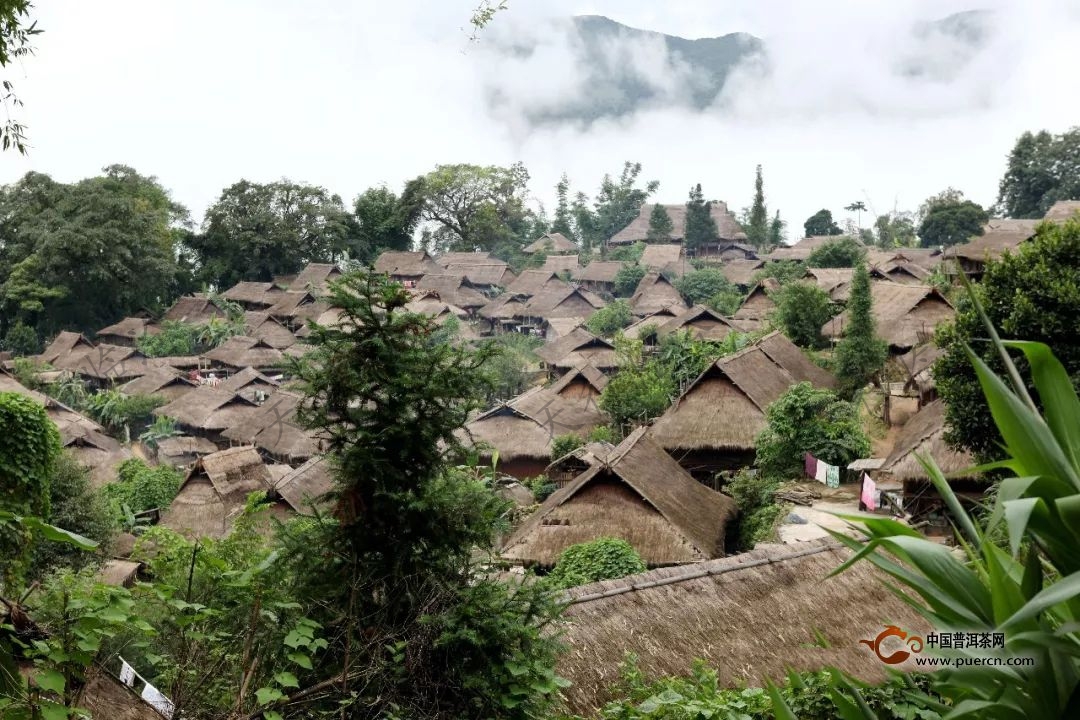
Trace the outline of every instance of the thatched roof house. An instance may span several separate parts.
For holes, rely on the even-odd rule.
[[[261,341],[274,348],[283,350],[297,343],[297,337],[288,326],[267,312],[246,311],[244,315],[245,335]]]
[[[185,467],[201,457],[218,451],[217,445],[205,438],[186,436],[176,436],[156,441],[156,456],[160,463],[176,467]]]
[[[660,326],[681,315],[688,308],[677,306],[670,306],[640,318],[622,330],[624,337],[628,338],[645,340],[647,344],[653,341],[656,337],[642,337],[642,331],[651,328],[657,331]]]
[[[766,261],[760,260],[728,260],[723,263],[718,270],[733,284],[745,290],[749,288],[753,283],[753,277],[757,271],[764,267]]]
[[[985,264],[988,260],[997,260],[1007,251],[1014,251],[1022,244],[1034,237],[1037,225],[1043,221],[1036,219],[992,219],[983,226],[983,234],[972,238],[966,243],[946,248],[943,255],[946,260],[955,260],[966,274],[980,276]],[[955,273],[955,268],[952,263],[948,263],[945,270]]]
[[[646,202],[641,208],[637,217],[627,226],[614,235],[608,242],[613,245],[630,244],[647,241],[651,215],[655,204]],[[717,226],[719,241],[746,241],[746,234],[729,210],[725,202],[719,201],[711,201],[711,215]],[[671,242],[681,242],[684,236],[686,217],[686,204],[664,204],[663,207],[672,221],[673,228],[670,232],[668,238]]]
[[[566,627],[561,639],[568,649],[561,657],[556,671],[573,684],[563,692],[572,713],[590,716],[609,700],[620,677],[619,665],[627,652],[634,653],[647,681],[687,674],[695,659],[703,659],[718,672],[722,687],[762,686],[766,680],[782,682],[789,668],[802,672],[836,667],[866,682],[878,684],[888,678],[888,670],[859,639],[872,639],[888,624],[921,634],[930,629],[921,615],[886,588],[884,575],[868,562],[860,562],[837,576],[828,575],[852,555],[834,542],[813,541],[796,546],[760,545],[755,551],[687,566],[658,569],[639,575],[572,588],[567,592]]]
[[[170,367],[157,367],[148,369],[146,374],[126,383],[119,388],[120,392],[127,396],[146,395],[144,396],[156,395],[164,398],[170,402],[197,388],[199,384],[191,380],[185,375]]]
[[[570,370],[549,387],[549,392],[567,398],[594,399],[598,398],[609,381],[608,377],[591,364],[582,364]]]
[[[125,382],[146,374],[151,368],[147,356],[132,347],[104,344],[100,344],[92,350],[79,355],[60,358],[54,363],[55,367],[73,372],[83,377],[100,383],[111,382]],[[74,356],[78,359],[73,361]]]
[[[327,294],[329,283],[342,277],[344,273],[338,265],[329,263],[308,263],[286,288],[290,291],[310,291],[320,296]]]
[[[1080,200],[1059,200],[1053,204],[1049,210],[1045,214],[1044,219],[1055,221],[1064,221],[1074,218],[1077,213],[1080,213]]]
[[[385,251],[377,258],[374,264],[374,271],[389,275],[392,279],[409,284],[415,282],[428,273],[439,273],[442,269],[426,251],[413,252],[403,251]]]
[[[299,394],[280,389],[266,401],[258,409],[224,430],[221,435],[229,441],[255,445],[268,454],[283,462],[294,464],[302,462],[322,452],[323,448],[315,432],[303,428],[295,415],[302,398]]]
[[[618,445],[605,459],[554,493],[511,536],[501,551],[503,558],[529,565],[553,566],[564,549],[572,545],[605,537],[623,538],[634,547],[649,566],[663,566],[711,559],[724,555],[726,525],[737,513],[735,502],[730,498],[705,487],[693,479],[658,445],[647,436],[647,428],[639,428]]]
[[[577,253],[580,249],[579,245],[561,233],[557,232],[552,232],[543,235],[535,241],[522,249],[522,253],[529,254],[543,252],[549,255]]]
[[[444,273],[462,276],[474,287],[479,290],[488,291],[506,287],[515,280],[517,276],[506,263],[499,265],[480,265],[452,264],[446,267]]]
[[[280,386],[281,382],[266,375],[251,367],[247,367],[239,372],[235,373],[219,383],[218,388],[226,391],[244,395],[250,399],[264,398],[277,390]]]
[[[593,441],[575,449],[563,456],[552,461],[546,469],[544,474],[550,482],[554,483],[560,487],[564,486],[594,466],[604,463],[614,450],[616,446],[604,441]]]
[[[660,325],[657,330],[659,338],[680,331],[689,331],[695,338],[705,340],[723,340],[730,332],[738,330],[729,320],[710,308],[703,305],[695,305]]]
[[[755,330],[763,324],[775,310],[777,306],[771,295],[779,289],[779,285],[774,278],[765,278],[757,283],[749,292],[740,306],[733,315],[733,319],[737,321],[737,326],[749,331]]]
[[[579,265],[578,255],[550,255],[546,257],[544,262],[540,269],[557,273],[568,273],[572,275],[577,269]]]
[[[65,331],[61,331],[44,350],[41,354],[35,357],[36,362],[55,365],[60,358],[66,358],[68,363],[75,364],[81,356],[87,354],[95,348],[95,344],[80,333]]]
[[[576,268],[572,273],[572,279],[578,282],[581,286],[596,292],[613,292],[616,276],[625,263],[618,261],[605,261],[595,260],[583,267]]]
[[[946,353],[931,342],[914,347],[904,355],[894,356],[893,360],[903,371],[906,377],[904,385],[905,392],[914,390],[918,392],[920,399],[929,398],[935,387],[933,372],[934,363]]]
[[[508,293],[530,297],[537,294],[548,286],[559,287],[569,287],[567,283],[558,277],[555,272],[539,269],[528,269],[521,272],[515,280],[505,288]]]
[[[246,336],[233,336],[217,347],[205,353],[203,357],[218,366],[223,366],[236,369],[251,368],[278,368],[286,364],[282,351],[259,339]]]
[[[246,310],[263,310],[275,304],[280,298],[282,289],[272,282],[260,282],[240,281],[221,294],[224,299],[237,303]]]
[[[498,471],[522,479],[539,475],[550,462],[551,443],[556,437],[571,433],[583,436],[608,420],[596,405],[595,398],[591,396],[556,394],[547,389],[536,387],[478,416],[466,425],[463,435],[463,441],[479,449],[483,460],[490,460],[493,450],[499,453]]]
[[[812,236],[802,239],[791,245],[777,248],[767,255],[762,256],[763,259],[774,260],[792,260],[805,262],[814,250],[831,242],[846,238],[842,235],[827,235],[825,236]],[[850,238],[860,245],[864,244],[857,238]]]
[[[488,304],[489,300],[484,294],[475,288],[463,276],[459,275],[440,273],[430,273],[420,279],[416,285],[417,289],[436,293],[438,298],[444,302],[463,309],[471,313]]]
[[[162,319],[182,322],[195,325],[208,323],[211,318],[226,318],[226,313],[215,305],[209,298],[201,294],[179,298],[165,313]]]
[[[139,337],[148,334],[155,334],[161,331],[152,320],[140,317],[126,317],[116,323],[101,329],[96,334],[97,342],[115,345],[134,346]]]
[[[806,268],[806,275],[811,280],[834,301],[841,302],[846,302],[846,295],[853,277],[854,268]]]
[[[220,538],[228,535],[236,516],[241,512],[250,493],[257,491],[270,491],[273,487],[272,477],[257,450],[253,446],[230,448],[199,458],[188,472],[177,495],[160,519],[161,525],[192,538]]]
[[[696,379],[664,414],[654,422],[651,432],[653,438],[694,475],[705,480],[717,471],[734,469],[748,465],[753,461],[757,436],[766,426],[765,414],[768,406],[798,382],[810,382],[816,386],[830,388],[836,384],[834,378],[812,362],[781,333],[773,332],[747,348],[718,360]]]
[[[882,279],[903,284],[926,284],[931,275],[931,271],[915,263],[905,260],[892,260],[883,264],[872,266],[869,271],[872,278]],[[846,302],[846,295],[842,300]]]
[[[540,318],[546,320],[554,318],[575,318],[586,319],[606,304],[600,297],[587,290],[567,285],[547,284],[527,300],[521,310],[521,316],[527,318]]]
[[[614,345],[607,341],[592,334],[583,328],[579,327],[567,335],[540,347],[534,352],[548,368],[557,371],[562,371],[590,363],[594,368],[609,369],[618,366]]]
[[[661,274],[651,270],[640,281],[630,301],[633,314],[640,317],[653,314],[665,309],[673,308],[680,312],[688,307],[681,295],[671,282]]]
[[[547,342],[552,342],[568,335],[578,328],[583,326],[584,322],[584,318],[571,318],[549,318],[547,321],[547,327],[545,335]]]
[[[314,292],[308,291],[287,291],[282,293],[277,302],[265,311],[271,316],[282,321],[290,327],[296,328],[303,325],[309,320],[314,320],[329,309],[327,303],[320,300]]]
[[[758,260],[758,248],[747,243],[731,242],[720,244],[711,255],[719,256],[720,259],[725,262],[738,261],[754,261]]]
[[[234,426],[252,414],[259,406],[257,402],[242,395],[208,385],[204,385],[163,406],[153,409],[153,415],[172,418],[190,433],[198,435],[214,435]]]
[[[274,494],[282,499],[298,514],[307,515],[313,514],[313,509],[324,511],[328,510],[327,495],[333,491],[335,486],[332,471],[325,456],[312,458],[277,481],[274,487]]]
[[[894,353],[902,353],[915,346],[928,341],[933,337],[934,329],[939,323],[952,319],[955,315],[955,310],[946,298],[933,286],[907,285],[885,281],[871,283],[872,309],[877,335],[886,341]],[[849,316],[846,310],[823,326],[822,333],[825,337],[836,339],[842,337]]]
[[[645,246],[638,264],[648,269],[659,271],[667,271],[672,274],[680,276],[694,268],[688,266],[684,250],[681,245],[671,244],[650,244]]]
[[[468,266],[479,267],[484,266],[507,267],[507,262],[493,256],[487,252],[473,252],[446,252],[434,258],[434,261],[440,266],[444,268],[448,268],[452,266]]]

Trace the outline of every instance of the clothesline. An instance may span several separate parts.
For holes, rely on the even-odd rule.
[[[135,688],[135,678],[143,683],[143,687],[140,693],[140,697],[166,718],[172,719],[175,708],[174,704],[155,687],[139,674],[134,669],[124,658],[118,656],[121,662],[121,667],[119,678],[123,684],[133,689]]]

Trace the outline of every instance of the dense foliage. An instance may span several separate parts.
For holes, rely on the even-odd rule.
[[[419,223],[424,204],[424,183],[421,177],[406,184],[400,197],[384,186],[370,188],[357,196],[353,204],[353,211],[355,222],[355,240],[351,249],[357,259],[366,260],[376,257],[383,250],[406,251],[411,249],[413,233]]]
[[[724,298],[732,296],[741,300],[736,289],[720,270],[715,268],[705,268],[688,272],[675,282],[675,287],[689,304],[704,304],[709,303],[715,298]]]
[[[486,343],[494,351],[485,356],[482,366],[484,399],[487,404],[497,400],[507,400],[519,394],[528,388],[538,368],[539,361],[534,351],[544,343],[540,338],[519,333],[504,333]],[[433,334],[442,334],[440,330],[436,330]]]
[[[616,297],[625,298],[631,297],[635,292],[640,282],[648,272],[645,267],[636,263],[627,262],[619,269],[614,279],[614,293]]]
[[[833,235],[840,235],[844,232],[833,219],[831,211],[827,209],[822,209],[807,219],[804,224],[805,237]]]
[[[1042,225],[1033,240],[997,262],[988,263],[977,291],[991,321],[1006,338],[1020,338],[1046,343],[1060,360],[1076,386],[1080,386],[1080,334],[1076,320],[1080,315],[1080,290],[1076,278],[1076,268],[1080,266],[1080,221],[1071,221],[1060,226]],[[1000,454],[1000,437],[994,425],[965,349],[965,343],[996,372],[1004,371],[1002,360],[985,341],[986,333],[970,301],[961,297],[954,325],[940,327],[935,341],[947,354],[935,366],[934,373],[938,392],[945,401],[949,429],[947,437],[956,446],[968,449],[984,460],[995,458]]]
[[[603,337],[611,337],[618,331],[630,325],[634,319],[629,303],[624,298],[613,302],[597,310],[590,316],[585,325],[588,330],[595,335]]]
[[[875,243],[878,247],[886,250],[898,247],[908,247],[916,244],[916,231],[915,220],[911,213],[903,212],[893,212],[876,217],[874,225],[874,233]]]
[[[868,456],[871,448],[870,441],[864,430],[856,406],[840,399],[832,391],[814,388],[811,384],[804,382],[795,385],[769,406],[766,415],[767,425],[756,440],[757,453],[756,464],[763,474],[788,478],[799,477],[802,473],[805,453],[809,452],[817,458],[832,465],[843,467],[856,459]]]
[[[647,233],[646,241],[650,243],[665,243],[670,241],[670,235],[674,229],[674,225],[666,209],[660,204],[655,204],[650,214],[649,226]]]
[[[745,228],[748,242],[752,245],[762,250],[769,244],[770,227],[764,194],[762,171],[761,165],[757,165],[755,173],[755,181],[753,201],[750,209],[748,221]]]
[[[587,255],[596,247],[606,248],[607,241],[636,218],[648,198],[655,193],[659,186],[659,181],[647,181],[642,188],[637,186],[642,169],[641,164],[626,161],[617,179],[606,173],[591,204],[585,193],[578,193],[571,207],[575,228],[574,234],[581,243],[582,251]]]
[[[636,550],[626,541],[618,538],[602,537],[591,541],[570,546],[561,553],[554,567],[546,577],[548,584],[556,588],[567,588],[599,581],[613,579],[644,572],[647,568]]]
[[[868,272],[864,264],[859,263],[854,270],[847,308],[847,318],[843,329],[844,335],[836,347],[833,366],[840,394],[850,398],[869,383],[877,380],[888,356],[888,345],[877,336],[872,310],[872,299]]]
[[[772,541],[778,524],[790,505],[776,501],[775,494],[782,484],[782,480],[776,476],[745,468],[724,479],[723,491],[735,500],[739,509],[735,534],[739,551],[747,551],[753,549],[757,543]]]
[[[1009,156],[1007,168],[999,186],[998,211],[1006,218],[1042,218],[1055,201],[1080,199],[1080,128],[1075,127],[1061,134],[1052,134],[1044,130],[1037,133],[1025,132],[1017,141]]]
[[[691,189],[686,206],[685,224],[683,245],[689,251],[694,251],[717,240],[719,232],[716,223],[711,214],[712,201],[705,202],[700,182]]]
[[[773,319],[791,341],[805,348],[815,349],[823,347],[826,343],[821,333],[822,327],[832,318],[836,311],[827,293],[816,285],[802,282],[793,282],[781,287],[772,297],[777,306]]]
[[[932,203],[918,228],[918,236],[923,247],[947,247],[968,242],[973,237],[983,234],[983,226],[989,218],[988,213],[979,205],[969,200],[953,200]]]
[[[671,403],[676,391],[672,378],[657,362],[650,362],[641,367],[624,367],[607,384],[601,394],[599,406],[612,420],[618,426],[634,426],[646,423],[662,414]]]
[[[806,277],[806,266],[803,262],[784,260],[782,261],[769,261],[752,275],[752,283],[756,284],[764,279],[770,278],[774,279],[781,285]]]
[[[866,249],[855,238],[848,236],[841,236],[823,243],[812,251],[806,261],[807,266],[825,268],[842,268],[853,267],[863,261],[866,256]]]
[[[181,472],[168,465],[149,466],[140,458],[132,458],[121,463],[117,470],[117,480],[104,487],[103,492],[118,525],[122,524],[128,515],[154,509],[166,509],[179,490],[183,477]]]

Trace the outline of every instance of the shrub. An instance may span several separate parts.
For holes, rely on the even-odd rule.
[[[165,321],[161,324],[160,332],[153,334],[145,334],[137,339],[136,344],[139,351],[149,357],[184,356],[195,354],[198,343],[199,328],[193,325],[177,321]]]
[[[617,442],[617,434],[610,425],[602,425],[593,428],[589,435],[589,442],[605,442],[613,444]]]
[[[865,248],[853,238],[848,236],[844,236],[823,243],[812,251],[807,260],[807,265],[811,267],[830,268],[840,268],[853,267],[862,262],[867,254]]]
[[[735,499],[740,511],[735,532],[740,550],[750,550],[759,542],[770,539],[778,521],[787,508],[786,504],[777,503],[774,496],[781,483],[776,477],[743,469],[725,481],[723,491]]]
[[[619,578],[646,571],[646,567],[636,550],[627,542],[621,539],[606,537],[568,547],[561,554],[555,566],[547,577],[552,587],[565,588],[597,581]]]
[[[640,265],[627,263],[623,265],[616,275],[614,281],[615,288],[614,290],[616,297],[629,297],[633,295],[638,285],[647,273],[646,268]]]
[[[41,351],[40,340],[35,330],[20,320],[10,327],[3,340],[2,349],[7,350],[17,357],[29,356]]]
[[[736,312],[744,299],[744,295],[733,286],[730,289],[724,290],[710,297],[704,304],[713,310],[725,316],[731,316]]]
[[[775,319],[790,340],[803,348],[821,348],[826,344],[820,330],[833,316],[835,310],[827,294],[817,286],[808,283],[794,282],[784,286],[772,297],[777,305]]]
[[[675,387],[670,376],[662,370],[658,363],[653,362],[640,369],[629,367],[620,371],[609,382],[602,392],[599,404],[602,410],[610,416],[613,423],[620,425],[642,423],[659,416],[668,408],[675,392]]]
[[[583,446],[585,442],[580,436],[573,434],[566,434],[555,437],[552,442],[551,451],[552,460],[560,458],[577,449]]]
[[[166,508],[178,492],[183,478],[179,471],[171,467],[163,465],[151,467],[140,459],[135,458],[124,461],[119,467],[117,481],[105,486],[104,495],[109,502],[114,516],[118,522],[123,522],[127,512],[137,513],[156,508]]]
[[[687,273],[675,282],[675,287],[689,304],[703,303],[718,295],[734,291],[734,286],[723,274],[720,270],[713,268],[704,268]]]
[[[833,360],[838,384],[838,390],[844,397],[851,397],[870,382],[875,380],[883,368],[888,355],[888,347],[884,341],[877,337],[872,310],[872,300],[868,272],[861,263],[854,271],[847,311],[848,317],[843,337],[836,347]]]
[[[596,336],[609,337],[613,335],[619,330],[629,326],[633,321],[633,315],[629,303],[625,300],[616,300],[608,305],[595,311],[586,322],[586,328]]]
[[[802,473],[804,453],[808,452],[826,463],[843,467],[853,460],[870,455],[871,444],[862,426],[856,406],[840,399],[829,390],[817,389],[806,381],[795,385],[767,408],[767,425],[757,438],[757,465],[764,474],[782,477],[798,476]]]
[[[611,261],[618,261],[635,264],[639,262],[645,250],[645,243],[640,242],[633,244],[614,248],[609,251],[607,259]]]
[[[764,279],[773,278],[782,286],[806,276],[806,266],[803,262],[783,260],[780,261],[768,261],[764,267],[756,271],[752,277],[752,283],[757,283]]]

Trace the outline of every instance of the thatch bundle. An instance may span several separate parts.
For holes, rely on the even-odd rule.
[[[762,686],[765,680],[783,681],[788,669],[811,672],[831,665],[873,684],[886,680],[890,666],[880,663],[859,640],[873,638],[889,623],[922,636],[929,628],[924,618],[885,587],[882,574],[868,562],[860,562],[839,575],[828,577],[851,554],[837,545],[815,540],[798,546],[762,546],[751,552],[688,566],[656,569],[644,574],[570,589],[566,595],[570,605],[563,614],[568,623],[561,639],[569,649],[560,659],[557,671],[573,683],[564,693],[571,712],[589,716],[611,698],[612,689],[620,679],[619,665],[628,651],[638,656],[638,665],[648,680],[687,674],[694,660],[701,658],[718,671],[722,686]]]

